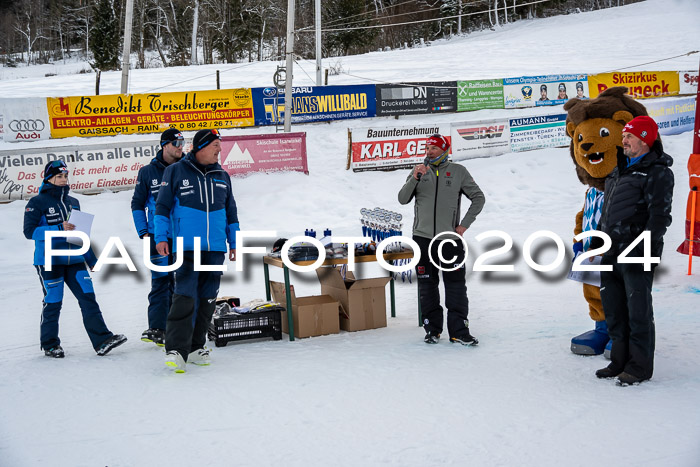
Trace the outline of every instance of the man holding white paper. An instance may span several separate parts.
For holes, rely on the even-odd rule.
[[[78,300],[83,317],[83,322],[93,347],[99,356],[103,356],[127,340],[125,336],[112,334],[107,328],[96,300],[92,282],[85,264],[92,268],[98,260],[90,248],[84,255],[73,256],[69,255],[52,257],[50,271],[45,266],[45,236],[47,231],[72,231],[76,229],[75,224],[69,222],[72,212],[80,212],[80,205],[76,198],[69,196],[68,169],[63,160],[48,162],[44,170],[44,178],[38,195],[28,201],[24,216],[24,234],[26,238],[35,241],[34,264],[41,282],[44,296],[41,323],[41,347],[48,357],[61,358],[65,356],[58,334],[58,322],[62,305],[64,282]],[[56,250],[76,250],[81,248],[67,242],[65,237],[51,239],[51,249]]]

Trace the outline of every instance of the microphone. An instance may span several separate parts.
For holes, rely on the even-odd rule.
[[[426,156],[423,162],[424,166],[427,167],[429,166],[430,158],[429,156]],[[417,179],[419,182],[423,174],[422,173],[418,173],[417,178]]]

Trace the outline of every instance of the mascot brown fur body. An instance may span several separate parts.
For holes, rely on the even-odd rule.
[[[575,235],[588,230],[596,229],[602,207],[605,179],[617,165],[617,155],[622,146],[622,128],[634,117],[647,114],[645,107],[627,95],[627,87],[613,87],[604,91],[596,98],[591,100],[574,98],[565,103],[564,108],[567,112],[567,134],[572,138],[570,152],[579,180],[589,187],[583,209],[576,216]],[[572,352],[583,355],[597,355],[602,353],[609,339],[601,300],[599,287],[583,283],[583,293],[589,307],[589,315],[596,322],[595,330],[573,337],[571,347]],[[589,246],[587,240],[578,247],[585,251]]]

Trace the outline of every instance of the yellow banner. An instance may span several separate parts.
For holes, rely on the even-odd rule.
[[[619,86],[625,86],[629,88],[629,95],[637,99],[679,95],[679,80],[677,71],[655,71],[653,72],[622,72],[606,73],[588,76],[589,91],[591,99],[597,97],[601,92],[610,87]]]
[[[52,138],[79,136],[85,137],[124,134],[161,132],[170,127],[185,131],[194,131],[205,128],[227,128],[247,126],[254,126],[254,119],[252,95],[250,88],[185,92],[95,96],[77,96],[61,98],[46,98]]]

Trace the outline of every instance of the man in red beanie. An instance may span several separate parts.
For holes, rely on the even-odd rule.
[[[405,206],[415,197],[415,218],[412,238],[420,247],[421,257],[416,267],[420,303],[425,333],[424,343],[437,344],[443,329],[443,310],[440,305],[439,278],[441,269],[445,290],[445,305],[447,309],[447,327],[451,342],[469,346],[478,344],[478,340],[470,333],[468,317],[468,303],[466,283],[466,270],[464,265],[465,251],[460,238],[474,221],[484,206],[485,196],[467,169],[462,165],[451,162],[448,158],[450,144],[444,136],[436,134],[426,140],[426,158],[424,164],[417,165],[408,177],[398,196],[398,201]],[[471,203],[465,216],[461,219],[460,207],[462,194],[466,196]],[[442,239],[453,244],[446,243],[441,256],[439,250]],[[435,242],[430,241],[442,233],[448,233]]]
[[[630,121],[623,129],[623,148],[618,151],[618,165],[606,179],[605,188],[605,197],[599,229],[609,235],[612,241],[612,248],[605,253],[600,264],[612,266],[612,270],[601,272],[601,297],[609,333],[612,340],[611,363],[605,368],[595,371],[598,378],[618,378],[618,384],[624,386],[638,383],[652,378],[655,343],[655,328],[653,315],[651,291],[656,263],[643,265],[641,257],[661,257],[663,246],[663,237],[671,221],[671,213],[674,177],[670,167],[674,161],[663,150],[656,123],[649,116],[638,116]],[[636,239],[646,232],[647,237],[635,244]],[[633,245],[630,251],[624,252]]]

